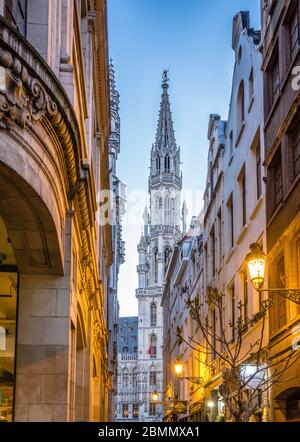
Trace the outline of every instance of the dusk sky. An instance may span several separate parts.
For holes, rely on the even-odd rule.
[[[169,69],[170,86],[169,91],[177,144],[181,147],[184,195],[187,200],[189,212],[188,218],[198,213],[203,205],[202,194],[205,186],[208,142],[207,141],[207,127],[210,113],[220,114],[222,119],[227,119],[234,62],[234,54],[231,48],[232,22],[234,14],[241,10],[250,10],[251,27],[260,29],[260,0],[108,0],[110,55],[113,59],[116,73],[116,81],[120,96],[121,136],[121,152],[117,165],[118,177],[128,185],[128,196],[134,191],[147,191],[151,145],[154,141],[161,94],[161,75],[164,68]],[[137,244],[140,238],[142,223],[142,209],[140,215],[140,225],[123,225],[123,238],[126,242],[126,261],[121,267],[119,283],[120,316],[137,316],[137,302],[134,294],[138,284],[136,269],[138,263]],[[189,197],[191,190],[195,196],[191,202]]]

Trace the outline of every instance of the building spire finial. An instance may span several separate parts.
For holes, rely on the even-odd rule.
[[[163,70],[162,79],[163,79],[162,83],[162,87],[168,87],[169,80],[168,75],[169,69],[165,69]]]
[[[156,149],[164,149],[168,148],[171,150],[176,150],[176,143],[171,112],[168,92],[169,82],[168,74],[169,70],[164,68],[162,76],[162,95],[159,114],[156,136],[155,145]]]

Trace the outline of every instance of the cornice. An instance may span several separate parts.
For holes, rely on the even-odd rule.
[[[79,173],[79,166],[78,149],[74,147],[79,145],[79,134],[76,116],[67,95],[55,75],[43,59],[32,46],[0,16],[0,67],[5,77],[6,87],[0,90],[0,119],[1,127],[8,129],[17,123],[21,128],[28,127],[46,117],[50,122],[63,148],[66,164],[71,195],[75,192]]]

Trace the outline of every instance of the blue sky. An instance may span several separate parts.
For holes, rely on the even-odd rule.
[[[210,113],[219,113],[223,119],[227,119],[234,61],[234,54],[231,48],[232,20],[234,14],[241,10],[250,10],[251,27],[260,28],[260,0],[108,0],[109,36],[109,51],[115,65],[117,87],[120,93],[121,137],[121,153],[117,164],[118,176],[128,185],[128,194],[136,190],[147,191],[150,149],[154,141],[161,93],[161,75],[164,68],[169,68],[170,85],[169,92],[177,142],[181,147],[181,155],[184,191],[187,196],[189,191],[199,192],[197,197],[189,208],[189,217],[202,208],[203,201],[199,193],[205,188],[207,145],[207,126]],[[123,236],[126,243],[126,261],[121,267],[119,283],[120,316],[131,316],[137,314],[137,302],[135,296],[138,281],[136,271],[138,260],[136,248],[141,232],[141,226],[125,226],[123,230]]]

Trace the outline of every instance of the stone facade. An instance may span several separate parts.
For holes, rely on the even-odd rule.
[[[233,26],[232,47],[235,53],[235,61],[230,106],[226,130],[226,142],[224,158],[224,190],[223,194],[224,202],[224,265],[225,269],[223,294],[225,294],[225,322],[237,321],[239,316],[246,318],[252,318],[260,309],[260,303],[263,299],[254,288],[249,278],[246,259],[252,243],[259,243],[266,251],[265,212],[265,206],[266,202],[264,176],[264,139],[262,119],[262,83],[260,43],[260,32],[251,28],[249,12],[240,12],[233,18]],[[246,354],[250,342],[255,343],[260,337],[262,323],[258,322],[244,333],[241,354]],[[261,403],[256,419],[261,420],[267,418],[261,414],[268,403],[268,398],[266,394],[260,399]],[[268,333],[264,332],[262,346],[267,346],[268,338]],[[232,329],[227,326],[227,333],[232,333]]]
[[[139,420],[138,375],[138,317],[119,317],[118,338],[118,367],[117,390],[115,416],[115,420],[118,422],[133,422]]]
[[[300,18],[300,6],[298,1],[290,1],[278,0],[277,2],[262,1],[262,55],[264,116],[263,121],[265,132],[266,193],[267,197],[266,211],[267,232],[267,261],[269,269],[269,286],[275,288],[287,287],[300,289],[300,165],[299,130],[299,79],[293,73],[295,68],[299,73],[300,55],[299,26]],[[275,360],[286,357],[292,344],[299,341],[300,308],[296,304],[274,294],[270,320],[270,351]],[[291,421],[300,419],[300,374],[298,362],[285,371],[281,382],[273,387],[271,401],[271,419],[275,421]]]
[[[100,189],[109,189],[109,164],[108,141],[110,127],[106,4],[104,0],[93,2],[53,2],[33,0],[29,2],[0,2],[0,185],[1,251],[5,258],[1,261],[0,286],[3,291],[7,280],[11,280],[10,293],[18,298],[18,309],[12,321],[12,306],[0,297],[0,309],[6,321],[0,330],[9,330],[10,324],[17,323],[16,351],[7,356],[5,363],[15,357],[16,361],[15,371],[10,372],[4,364],[4,372],[11,391],[1,403],[7,420],[24,421],[103,421],[107,419],[107,407],[110,379],[108,370],[106,309],[108,270],[112,262],[111,226],[102,224],[97,216]],[[16,286],[12,272],[19,276]],[[24,4],[24,9],[20,15],[19,9]],[[5,354],[1,352],[0,365]]]
[[[120,150],[120,127],[119,104],[119,94],[116,89],[114,68],[111,60],[110,67],[110,101],[111,129],[108,143],[109,153],[110,187],[112,194],[113,206],[112,239],[113,261],[109,273],[107,304],[108,320],[108,346],[109,370],[112,383],[112,387],[109,392],[108,417],[109,421],[113,421],[115,414],[115,401],[117,378],[117,339],[119,314],[118,291],[118,278],[120,266],[124,261],[125,253],[125,244],[122,238],[122,217],[125,211],[125,186],[120,180],[117,175],[117,161]]]
[[[178,326],[182,331],[182,335],[192,344],[191,340],[200,341],[201,336],[186,304],[188,296],[192,299],[199,298],[203,292],[203,212],[197,217],[193,217],[189,230],[180,241],[175,244],[166,275],[163,295],[162,299],[164,344],[163,355],[164,362],[163,385],[164,399],[172,405],[174,399],[189,401],[189,406],[186,413],[179,416],[171,409],[165,409],[164,421],[184,420],[197,421],[201,420],[202,406],[202,391],[197,385],[186,380],[179,380],[174,371],[174,364],[177,359],[183,363],[183,377],[198,377],[200,372],[200,355],[185,343],[178,344],[176,332]]]
[[[193,385],[193,381],[180,380],[180,399],[189,401],[190,407],[188,414],[179,416],[181,420],[213,421],[218,415],[227,414],[218,388],[222,382],[222,339],[215,339],[212,349],[208,348],[203,335],[197,328],[197,323],[188,317],[182,294],[191,298],[199,297],[202,319],[208,323],[219,337],[224,333],[232,349],[236,346],[230,323],[236,323],[239,317],[252,318],[260,309],[259,296],[248,279],[246,259],[251,243],[259,242],[266,252],[266,191],[264,181],[264,139],[262,119],[262,88],[263,82],[261,70],[260,32],[250,27],[249,12],[239,12],[233,19],[232,46],[235,53],[235,59],[228,121],[223,121],[217,113],[210,115],[208,127],[208,160],[206,185],[204,196],[203,223],[200,230],[201,236],[201,247],[187,237],[173,254],[168,271],[163,299],[165,328],[169,330],[170,341],[166,338],[168,349],[164,354],[164,369],[171,384],[164,383],[165,389],[170,389],[177,381],[172,371],[177,356],[183,364],[183,377],[198,378],[202,385]],[[250,343],[255,343],[260,337],[261,328],[259,320],[255,326],[249,327],[242,337],[241,354],[247,354]],[[194,352],[183,342],[177,349],[173,335],[178,326],[185,340],[189,342],[192,335]],[[269,402],[269,394],[260,397],[261,405],[255,420],[267,420],[266,408]],[[208,296],[214,293],[222,296],[222,324],[220,312],[208,301]],[[193,252],[200,264],[196,274],[192,271]],[[268,333],[264,332],[262,346],[268,345]],[[197,281],[198,286],[196,292],[192,281]],[[191,396],[196,391],[196,402]],[[242,305],[242,313],[238,307]],[[193,359],[199,361],[196,365]]]

